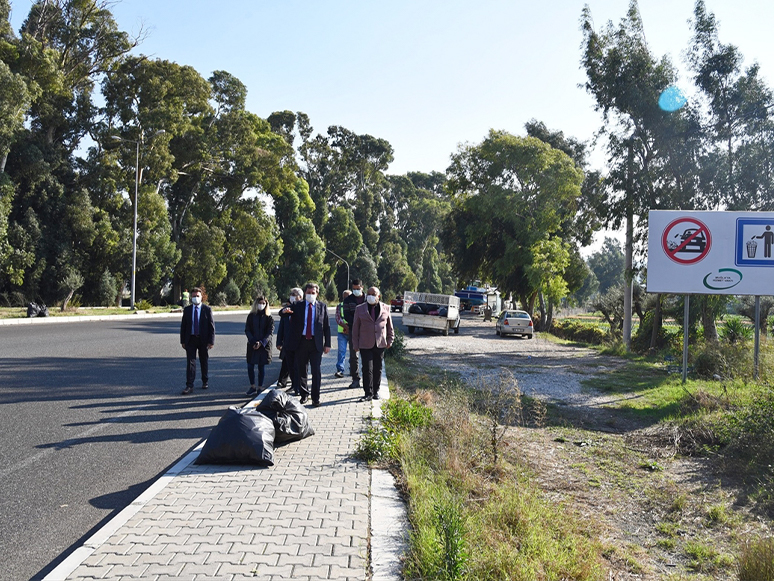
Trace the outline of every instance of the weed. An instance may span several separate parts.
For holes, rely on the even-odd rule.
[[[673,537],[677,536],[678,527],[677,523],[671,522],[659,522],[656,526],[656,531],[665,536],[669,537]]]
[[[435,527],[440,543],[439,560],[439,567],[440,578],[444,581],[454,581],[463,578],[469,557],[465,544],[465,530],[463,520],[461,503],[456,500],[446,500],[434,505]]]
[[[726,506],[722,504],[717,504],[708,507],[706,510],[707,521],[710,526],[727,523],[729,520],[729,515]]]
[[[744,543],[741,549],[738,561],[738,575],[739,581],[774,581],[774,537],[751,539]]]
[[[671,551],[675,549],[677,543],[674,538],[663,538],[665,539],[660,539],[655,543],[658,547],[664,550]]]
[[[692,541],[686,543],[684,549],[686,556],[690,558],[689,567],[698,572],[710,572],[728,568],[733,564],[733,557],[729,555],[720,553],[718,550],[704,543]]]

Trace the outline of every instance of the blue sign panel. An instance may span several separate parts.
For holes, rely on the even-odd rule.
[[[737,218],[736,226],[735,265],[740,266],[774,267],[774,260],[772,256],[774,249],[774,219],[768,218]]]

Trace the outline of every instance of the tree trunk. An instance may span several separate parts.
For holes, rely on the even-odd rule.
[[[61,312],[65,312],[68,303],[71,299],[75,291],[75,289],[71,289],[68,293],[62,304],[61,309],[60,308]]]
[[[0,173],[4,173],[7,160],[8,156],[8,152],[6,151],[2,156],[0,159]]]
[[[546,320],[546,324],[543,331],[548,331],[551,329],[553,320],[554,302],[549,298],[548,304],[548,308]]]
[[[662,294],[657,294],[657,299],[654,312],[653,323],[650,345],[650,350],[655,350],[662,326],[663,322],[662,317],[662,308],[661,302],[662,298]]]
[[[540,331],[546,330],[547,312],[545,300],[543,293],[539,291],[538,298],[540,306],[541,315],[540,316]]]
[[[701,313],[702,323],[704,330],[704,339],[713,343],[717,343],[719,339],[718,333],[713,312],[706,299],[701,301]]]

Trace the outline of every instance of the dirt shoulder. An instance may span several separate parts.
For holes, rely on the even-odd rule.
[[[513,373],[523,394],[543,400],[550,408],[549,420],[544,427],[516,427],[510,431],[508,451],[530,467],[545,493],[598,525],[607,548],[611,580],[734,579],[734,562],[740,543],[750,534],[771,534],[772,522],[746,509],[744,491],[727,475],[723,475],[712,459],[680,457],[662,425],[649,425],[617,407],[626,396],[594,390],[594,379],[628,364],[621,358],[601,356],[589,349],[553,343],[537,335],[534,339],[495,336],[494,323],[485,323],[479,318],[465,317],[459,335],[407,334],[407,351],[414,360],[460,376],[467,384],[483,388],[495,382],[504,369]],[[395,317],[396,326],[401,327],[400,315]]]

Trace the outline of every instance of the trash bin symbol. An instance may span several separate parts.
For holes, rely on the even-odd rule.
[[[749,240],[746,244],[748,258],[755,258],[757,247],[757,243],[753,240]]]

